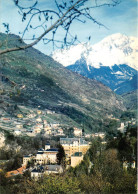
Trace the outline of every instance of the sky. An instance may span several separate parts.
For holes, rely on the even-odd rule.
[[[91,36],[91,41],[89,43],[94,44],[100,41],[104,38],[108,36],[116,33],[120,33],[124,34],[128,36],[138,36],[137,27],[137,10],[138,0],[121,0],[120,4],[115,7],[107,7],[97,8],[92,10],[92,16],[98,21],[106,26],[108,28],[105,28],[101,26],[100,27],[96,24],[95,24],[91,21],[86,21],[86,23],[84,24],[75,22],[71,27],[71,32],[73,35],[77,35],[78,38],[80,42],[84,42],[88,41],[88,37]],[[2,32],[6,31],[5,30],[3,26],[3,23],[7,23],[9,24],[10,32],[19,35],[19,32],[21,32],[24,30],[27,21],[23,22],[22,23],[22,18],[20,14],[18,13],[18,9],[14,4],[13,0],[0,0],[0,31]],[[37,6],[41,9],[55,9],[54,0],[38,0],[38,4]],[[34,47],[46,54],[51,54],[52,50],[52,46],[50,45],[44,45],[42,41]],[[63,32],[61,29],[57,35],[57,39],[59,39],[63,37]],[[33,0],[23,0],[21,2],[25,5],[27,1],[31,6],[31,4]],[[39,36],[43,30],[44,29],[40,29],[36,30],[36,36]],[[28,39],[34,32],[30,29],[29,33],[25,35]],[[90,6],[93,0],[88,0],[87,4]],[[37,19],[33,21],[33,25],[34,25],[38,22],[38,18],[35,18]],[[99,0],[103,2],[105,1],[109,2],[111,0]],[[25,42],[29,43],[29,41]]]

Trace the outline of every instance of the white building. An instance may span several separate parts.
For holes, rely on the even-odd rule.
[[[63,173],[63,169],[62,166],[58,165],[45,165],[47,166],[42,167],[44,166],[39,166],[34,168],[31,172],[31,178],[37,179],[41,177],[45,174],[49,175],[50,174],[59,174]]]
[[[44,125],[47,125],[48,124],[47,120],[43,120]]]
[[[42,120],[39,116],[36,120],[38,122],[42,122]]]
[[[124,161],[123,164],[123,168],[126,169],[129,167],[134,168],[132,169],[136,168],[136,164],[135,161],[131,162],[131,163],[127,161]]]
[[[105,136],[105,133],[103,132],[99,132],[98,135],[102,140]]]
[[[60,135],[64,135],[63,131],[64,130],[60,128],[61,129],[58,129],[59,136]]]
[[[22,124],[18,124],[15,126],[19,129],[23,128],[23,125]]]
[[[37,123],[34,127],[34,132],[36,133],[40,133],[43,128],[43,124]]]
[[[119,131],[123,132],[125,127],[124,123],[121,123],[121,125],[118,129]]]
[[[82,136],[82,129],[74,128],[74,135],[80,137]]]
[[[52,164],[57,162],[57,157],[58,149],[54,148],[50,148],[50,144],[46,144],[45,147],[45,149],[40,149],[37,153],[35,158],[35,162],[38,164],[45,164],[49,163]]]
[[[105,133],[103,132],[100,132],[92,134],[93,139],[94,138],[99,137],[102,139],[105,137]]]
[[[28,154],[30,155],[25,155],[23,158],[23,165],[27,165],[28,161],[29,161],[34,158],[32,154]]]
[[[30,155],[32,154],[23,157],[23,163],[25,166],[28,162],[29,161],[32,159],[35,161],[35,164],[53,164],[57,163],[57,157],[58,149],[54,148],[50,148],[50,144],[46,144],[45,147],[45,149],[42,149],[41,147],[40,151],[39,149],[36,155],[34,156]]]
[[[33,113],[26,116],[29,118],[33,118],[37,115]]]
[[[17,130],[14,131],[14,135],[19,136],[17,135],[21,135],[21,131],[17,129]]]

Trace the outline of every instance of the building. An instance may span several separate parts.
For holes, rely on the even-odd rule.
[[[58,134],[60,135],[64,135],[63,131],[64,130],[60,128],[59,130],[58,128]]]
[[[59,127],[59,123],[54,123],[50,124],[52,128],[55,128]]]
[[[120,127],[118,129],[119,131],[123,132],[125,127],[124,123],[121,123]]]
[[[74,128],[74,135],[80,137],[82,136],[82,129]]]
[[[23,115],[21,114],[17,114],[17,118],[23,118]]]
[[[14,135],[19,136],[17,135],[21,135],[21,131],[17,129],[17,130],[14,131]]]
[[[40,114],[38,115],[42,114],[42,111],[41,110],[37,110],[37,114]]]
[[[47,150],[41,149],[37,152],[35,159],[35,162],[38,164],[45,164],[50,163],[51,164],[52,163],[53,164],[57,162],[57,157],[58,149],[54,148],[49,148],[51,149],[45,149]]]
[[[37,115],[33,113],[26,116],[29,118],[33,118]]]
[[[22,124],[18,124],[17,123],[16,128],[20,129],[24,127],[23,126]]]
[[[63,173],[63,169],[62,166],[58,165],[47,165],[45,166],[38,166],[34,168],[31,172],[31,178],[37,179],[41,177],[45,174],[49,175],[50,174],[59,174]]]
[[[51,130],[51,126],[47,124],[48,125],[44,127],[44,131],[48,131]]]
[[[60,138],[60,143],[63,147],[65,151],[65,153],[67,157],[68,158],[69,158],[76,152],[82,152],[83,156],[85,154],[90,147],[90,144],[83,139],[81,138]]]
[[[36,118],[37,123],[38,122],[42,122],[42,120],[39,116],[38,118]]]
[[[46,113],[49,114],[53,114],[53,112],[49,110],[48,109]]]
[[[83,157],[82,152],[78,152],[74,153],[71,157],[71,166],[74,167],[80,164],[83,159]]]
[[[36,126],[34,129],[34,133],[40,133],[42,129]]]
[[[36,167],[31,171],[31,178],[37,179],[43,176],[44,171],[44,167],[40,166]]]
[[[124,161],[123,164],[123,168],[126,169],[129,167],[134,168],[132,169],[136,168],[136,164],[135,161],[131,162],[131,163],[127,161]]]
[[[43,128],[43,124],[37,123],[34,127],[34,132],[36,133],[40,133]]]
[[[8,122],[12,120],[9,118],[2,118],[4,122]]]
[[[52,134],[51,130],[47,130],[45,133],[45,135],[51,135]]]
[[[57,163],[57,157],[58,149],[54,148],[50,148],[50,144],[46,144],[45,147],[45,149],[41,148],[40,151],[39,149],[37,153],[34,157],[32,154],[24,156],[23,159],[23,165],[27,165],[28,161],[30,161],[32,159],[34,160],[36,164],[53,164]]]
[[[27,155],[23,156],[23,165],[27,165],[28,161],[29,161],[34,158],[32,154]]]
[[[19,172],[16,170],[12,170],[14,171],[10,171],[6,173],[6,177],[8,178],[14,176],[19,175]]]
[[[104,139],[105,137],[105,133],[103,132],[99,132],[98,134],[101,139]]]
[[[48,175],[51,174],[59,174],[63,173],[63,169],[61,165],[46,165],[44,173]]]
[[[26,170],[26,165],[25,165],[21,167],[16,170],[10,171],[6,173],[6,177],[8,177],[6,178],[18,175],[22,175]]]
[[[48,124],[47,120],[43,120],[44,125],[47,125]]]
[[[105,135],[105,133],[103,132],[100,132],[92,134],[92,137],[94,138],[101,137],[99,138],[104,139]]]
[[[85,138],[90,138],[92,135],[93,134],[85,134]]]

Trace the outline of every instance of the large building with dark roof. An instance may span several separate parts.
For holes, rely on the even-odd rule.
[[[49,165],[41,166],[42,165],[35,167],[31,172],[31,177],[35,179],[39,179],[37,178],[41,177],[45,174],[49,175],[50,174],[58,174],[63,173],[63,169],[61,165]]]
[[[37,154],[35,154],[37,155],[33,157],[33,161],[34,160],[36,164],[52,164],[57,163],[57,157],[58,149],[56,148],[50,148],[50,144],[46,144],[45,147],[45,149],[42,148],[38,150]],[[27,164],[30,159],[31,161],[32,157],[33,156],[27,155],[29,156],[24,156],[23,159],[23,164]]]
[[[65,151],[67,157],[69,158],[74,154],[77,152],[82,152],[83,155],[86,153],[90,146],[89,142],[87,142],[82,138],[60,138],[60,143],[63,147]]]

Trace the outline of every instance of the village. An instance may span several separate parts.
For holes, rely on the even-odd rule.
[[[49,174],[48,175],[52,173],[57,174],[63,173],[63,172],[66,167],[67,170],[70,166],[73,167],[77,166],[83,159],[83,158],[87,151],[90,147],[90,142],[86,142],[83,138],[60,138],[60,146],[61,144],[65,152],[65,163],[68,165],[64,166],[61,162],[61,164],[58,164],[57,155],[59,151],[59,149],[57,148],[51,148],[51,146],[48,142],[45,146],[45,148],[43,148],[39,149],[37,153],[34,155],[30,153],[29,155],[25,155],[23,158],[23,162],[22,167],[16,170],[7,172],[7,177],[10,177],[22,174],[27,170],[29,170],[31,174],[31,178],[33,178],[37,179],[45,174]],[[31,164],[32,162],[32,165],[28,165]]]
[[[66,165],[64,166],[61,162],[60,165],[57,159],[57,154],[59,153],[59,149],[50,145],[50,140],[49,142],[45,142],[45,146],[38,150],[36,154],[31,153],[22,157],[22,166],[15,170],[7,172],[6,177],[13,177],[17,175],[22,175],[29,170],[31,178],[37,179],[45,174],[49,175],[50,174],[59,174],[64,172],[64,170],[70,167],[75,167],[80,164],[83,160],[84,156],[90,147],[91,146],[90,139],[100,138],[103,145],[107,143],[105,138],[106,134],[105,132],[85,133],[82,128],[75,127],[70,126],[70,129],[73,129],[71,137],[67,136],[70,134],[66,131],[69,130],[69,126],[65,128],[65,124],[58,122],[51,118],[51,115],[54,115],[56,113],[54,111],[48,110],[43,111],[39,109],[32,109],[34,110],[19,111],[12,117],[7,114],[2,113],[0,119],[0,127],[11,132],[16,136],[27,136],[34,137],[40,134],[45,137],[48,138],[54,137],[58,137],[59,143],[63,148],[65,152],[65,161]],[[123,133],[126,129],[129,123],[133,125],[136,123],[135,119],[131,119],[131,121],[120,122],[120,127],[117,128],[117,130]],[[124,163],[124,168],[128,167],[128,163]],[[132,163],[132,168],[135,168],[135,163]],[[25,110],[24,106],[19,108],[24,110]],[[112,120],[116,120],[116,118],[111,118]]]
[[[0,121],[0,127],[11,132],[16,136],[25,135],[32,137],[34,137],[39,134],[43,134],[43,136],[48,137],[54,136],[61,137],[66,137],[67,135],[67,130],[72,127],[73,127],[73,132],[74,136],[81,137],[89,138],[92,137],[98,137],[98,136],[102,138],[105,136],[105,133],[101,132],[96,133],[92,133],[88,134],[88,133],[83,134],[82,129],[81,129],[77,127],[71,126],[61,122],[62,121],[59,122],[55,119],[51,118],[51,116],[55,115],[55,112],[50,110],[43,110],[43,111],[39,109],[30,110],[30,109],[25,110],[26,108],[27,107],[20,106],[20,110],[22,108],[23,112],[19,111],[15,114],[12,116],[9,114],[5,114],[5,111],[1,112]]]
[[[28,155],[23,156],[23,158],[22,167],[21,167],[16,170],[10,171],[6,173],[6,178],[13,177],[18,175],[22,175],[27,171],[31,172],[30,173],[31,178],[37,180],[45,175],[56,174],[60,174],[62,173],[70,167],[75,167],[80,164],[83,160],[84,155],[85,155],[89,148],[90,148],[91,144],[90,142],[86,141],[82,138],[81,138],[75,137],[77,138],[60,138],[60,144],[63,148],[65,152],[64,164],[63,161],[59,164],[58,159],[59,148],[51,148],[51,147],[50,143],[46,143],[44,148],[39,149],[37,153],[33,155],[31,153]],[[123,166],[123,168],[127,170],[130,164],[126,161],[124,161]],[[135,169],[136,165],[135,161],[134,160],[131,164],[131,168]],[[93,163],[90,163],[88,169],[92,167]]]
[[[78,136],[82,137],[82,135],[86,138],[97,137],[101,137],[102,139],[105,137],[105,133],[103,132],[89,133],[82,134],[82,131],[83,130],[75,126],[71,126],[67,125],[60,120],[59,123],[56,119],[52,118],[56,115],[55,111],[49,110],[48,109],[44,110],[43,111],[38,108],[34,109],[27,109],[27,108],[23,106],[19,106],[19,110],[21,111],[16,111],[12,116],[4,111],[1,110],[0,121],[0,127],[6,130],[8,130],[14,133],[14,135],[25,135],[33,137],[40,133],[44,135],[43,136],[47,137],[54,136],[60,136],[64,137],[67,135],[66,130],[67,129],[71,127],[75,128],[74,129],[74,136]],[[135,125],[136,124],[136,120],[137,119],[133,118],[129,121],[125,121],[123,122],[116,118],[112,118],[112,114],[110,119],[115,120],[120,123],[120,127],[116,128],[121,132],[124,132],[126,128],[129,124]]]

